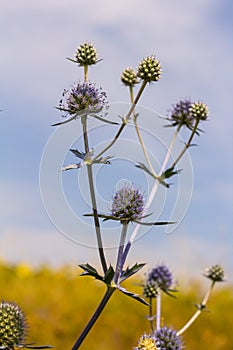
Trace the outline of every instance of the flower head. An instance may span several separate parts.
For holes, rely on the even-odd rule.
[[[97,63],[98,56],[97,51],[93,44],[91,43],[87,43],[82,44],[77,48],[75,56],[77,63],[79,63],[79,66],[93,65]]]
[[[158,284],[157,286],[156,282],[152,281],[147,281],[147,282],[143,287],[143,296],[146,298],[153,298],[157,297],[158,291]]]
[[[0,307],[0,348],[12,350],[17,346],[21,345],[26,335],[26,322],[25,317],[23,313],[19,307],[15,304],[6,302],[1,302]]]
[[[161,350],[180,350],[182,347],[182,343],[180,338],[175,331],[169,328],[165,327],[164,327],[155,332],[155,337],[158,344],[158,348]]]
[[[192,127],[194,122],[194,118],[191,116],[190,112],[190,108],[192,104],[192,102],[188,99],[184,99],[186,100],[181,100],[174,105],[173,104],[173,108],[169,111],[170,116],[169,114],[168,120],[172,122],[172,126],[177,126],[177,125],[181,126],[185,126],[189,128],[190,130]]]
[[[192,103],[192,105],[190,107],[190,116],[194,119],[202,120],[206,120],[208,116],[208,108],[205,103],[199,102],[195,102],[197,103]]]
[[[137,74],[139,78],[148,82],[157,81],[160,79],[161,73],[161,67],[160,62],[156,59],[154,55],[144,58],[139,64],[138,67],[138,72]]]
[[[124,70],[121,75],[121,80],[125,86],[129,86],[132,87],[139,82],[137,75],[137,73],[130,67]]]
[[[204,276],[210,279],[214,282],[223,282],[225,280],[225,276],[223,268],[219,265],[218,266],[217,264],[205,269],[204,274]]]
[[[111,207],[111,212],[113,216],[123,222],[133,221],[140,218],[142,216],[144,204],[144,200],[143,195],[140,191],[141,190],[137,188],[132,184],[125,184],[114,194]]]
[[[159,264],[161,265],[157,265],[156,267],[152,269],[148,276],[148,282],[151,283],[151,282],[156,283],[157,287],[161,289],[162,291],[167,292],[168,292],[171,287],[173,283],[173,277],[171,271],[163,264]]]
[[[63,99],[61,99],[58,109],[66,112],[66,117],[67,115],[74,116],[78,116],[84,114],[90,114],[88,115],[99,113],[103,108],[103,107],[107,105],[106,98],[106,93],[100,89],[97,89],[94,84],[85,82],[79,82],[70,90],[64,90],[63,95]]]
[[[133,349],[136,350],[156,350],[161,348],[157,348],[156,343],[156,338],[150,335],[145,334],[139,339],[138,344],[136,348]]]

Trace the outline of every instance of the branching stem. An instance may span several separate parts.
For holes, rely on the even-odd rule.
[[[193,315],[190,319],[177,333],[178,336],[182,335],[194,322],[200,315],[205,308],[208,300],[215,284],[215,282],[213,281],[210,287],[207,291],[200,306],[196,312]]]

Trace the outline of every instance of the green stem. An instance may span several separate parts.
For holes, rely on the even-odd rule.
[[[87,82],[88,80],[88,65],[84,65],[84,82]]]
[[[177,333],[178,337],[179,336],[185,332],[194,322],[200,315],[205,308],[205,307],[210,296],[212,290],[215,284],[215,282],[213,281],[210,287],[207,291],[205,295],[201,304],[200,305],[200,309],[197,310],[190,319]]]
[[[100,259],[104,273],[107,271],[107,265],[104,253],[103,245],[101,235],[100,224],[97,209],[97,204],[95,194],[94,181],[93,179],[92,164],[87,164],[87,169],[89,186],[93,212],[97,241]],[[88,139],[87,128],[87,116],[83,116],[81,119],[82,124],[83,128],[83,135],[85,151],[86,155],[90,152]]]
[[[124,247],[127,232],[128,224],[129,223],[123,223],[122,225],[122,229],[119,246],[118,252],[118,256],[117,259],[115,272],[114,279],[115,284],[118,284],[118,280],[122,271],[122,259]]]
[[[137,116],[135,112],[134,113],[134,124],[135,128],[138,138],[139,142],[141,146],[147,163],[150,169],[150,170],[154,176],[157,176],[150,161],[147,151],[142,138],[139,127],[138,126],[137,120]],[[131,86],[129,87],[130,91],[130,100],[133,105],[134,99],[133,87]]]
[[[72,348],[72,350],[76,350],[80,347],[82,343],[101,314],[103,310],[108,302],[113,293],[116,289],[112,287],[109,286],[103,298],[100,303],[95,312],[88,323],[78,339]]]
[[[142,94],[143,90],[144,90],[147,83],[148,82],[144,81],[143,82],[138,92],[136,97],[129,110],[127,114],[112,141],[94,158],[92,160],[93,162],[101,156],[109,149],[112,147],[119,137],[124,129],[128,121],[135,109],[136,105]]]
[[[198,119],[197,118],[193,128],[192,132],[187,143],[185,143],[185,145],[181,152],[172,165],[171,168],[174,168],[182,157],[189,147],[190,147],[191,143],[192,140],[197,130],[198,126],[200,120]]]

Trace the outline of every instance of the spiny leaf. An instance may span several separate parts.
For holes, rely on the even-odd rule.
[[[142,298],[137,294],[135,294],[131,292],[120,286],[118,286],[119,291],[120,291],[124,294],[136,300],[145,305],[149,306],[149,304]]]
[[[136,273],[147,264],[143,263],[139,264],[135,263],[135,265],[131,267],[127,267],[127,269],[126,270],[122,272],[120,280],[121,282],[125,280]]]
[[[103,280],[108,286],[111,282],[114,276],[114,272],[115,273],[113,268],[110,264],[110,266],[106,272],[104,277]]]
[[[80,276],[91,276],[95,278],[96,279],[103,281],[103,277],[100,275],[99,275],[97,271],[94,267],[87,263],[88,264],[80,264],[79,267],[85,271],[83,272],[82,272]]]

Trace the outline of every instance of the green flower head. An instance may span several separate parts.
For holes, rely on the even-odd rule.
[[[121,75],[121,80],[125,86],[133,87],[133,86],[139,82],[139,80],[137,76],[137,73],[132,69],[134,68],[129,67],[124,70]]]
[[[138,72],[137,74],[139,78],[147,82],[157,81],[160,79],[161,73],[161,67],[160,62],[156,59],[154,55],[144,58],[141,62],[140,61],[138,68]]]
[[[225,280],[225,276],[223,268],[219,265],[218,266],[217,264],[205,269],[204,274],[204,276],[210,279],[214,282],[223,282]]]
[[[12,350],[16,347],[21,345],[26,335],[26,328],[27,328],[25,316],[21,310],[16,304],[5,302],[1,302],[0,307],[0,349]]]
[[[92,65],[96,64],[98,61],[98,56],[97,51],[93,44],[91,43],[89,43],[85,42],[87,43],[82,44],[77,48],[75,56],[77,63],[79,63],[79,66],[83,66]]]

